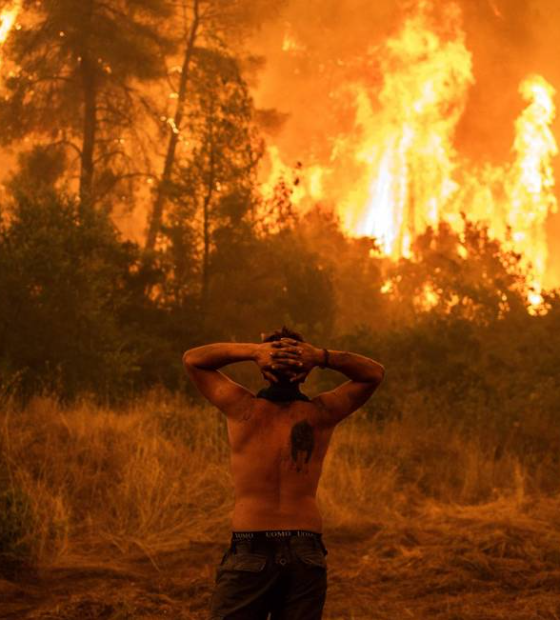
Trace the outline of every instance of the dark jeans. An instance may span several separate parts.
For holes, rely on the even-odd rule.
[[[327,575],[326,551],[320,535],[310,537],[291,536],[281,539],[233,540],[216,571],[215,588],[211,600],[210,620],[266,620],[270,612],[272,620],[320,620],[326,597]]]

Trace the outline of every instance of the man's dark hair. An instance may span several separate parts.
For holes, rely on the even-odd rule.
[[[299,333],[292,330],[285,326],[280,329],[276,330],[265,336],[262,343],[278,341],[284,338],[288,338],[302,342],[305,342],[303,336]]]

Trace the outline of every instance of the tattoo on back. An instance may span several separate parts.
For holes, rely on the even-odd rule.
[[[290,442],[291,446],[291,456],[296,466],[296,471],[299,472],[303,469],[304,463],[308,463],[311,457],[314,447],[314,439],[313,428],[306,419],[294,425],[291,430]]]

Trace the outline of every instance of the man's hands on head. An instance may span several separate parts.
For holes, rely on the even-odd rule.
[[[296,350],[298,355],[297,359],[299,363],[298,367],[292,369],[290,379],[291,383],[305,378],[311,371],[314,367],[319,365],[323,358],[323,354],[322,350],[308,343],[286,338],[282,338],[280,342],[286,347],[286,350]],[[283,349],[276,353],[282,360]]]
[[[280,374],[291,376],[302,367],[299,358],[299,354],[294,346],[290,345],[281,341],[276,341],[259,344],[256,348],[255,360],[264,377],[273,383],[278,383]]]
[[[265,343],[258,348],[268,346],[270,348],[262,348],[262,355],[258,355],[263,361],[257,361],[264,376],[271,381],[278,382],[278,376],[284,376],[293,382],[304,379],[314,367],[320,364],[322,359],[322,351],[307,343],[287,338],[270,343]]]

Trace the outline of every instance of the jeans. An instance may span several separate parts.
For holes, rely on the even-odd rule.
[[[320,537],[292,537],[280,540],[251,540],[233,541],[225,553],[215,575],[215,587],[211,600],[210,620],[267,620],[269,612],[272,620],[320,620],[326,599],[327,577],[326,549]]]

